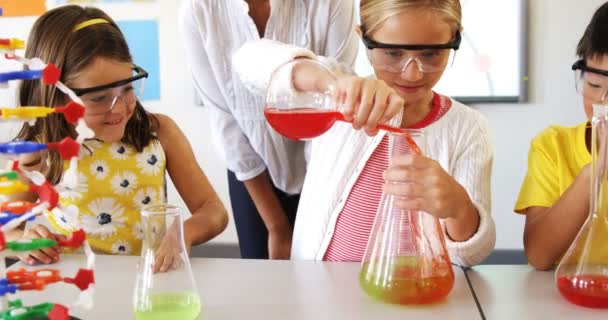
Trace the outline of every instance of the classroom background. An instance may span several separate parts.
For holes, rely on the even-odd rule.
[[[497,229],[496,255],[491,258],[522,258],[524,217],[513,213],[512,209],[527,168],[527,156],[530,140],[549,124],[573,125],[586,119],[582,110],[582,99],[575,91],[573,73],[570,68],[575,59],[575,47],[592,13],[605,0],[527,0],[527,34],[520,34],[528,41],[523,48],[527,51],[526,71],[527,81],[527,101],[522,103],[478,103],[469,105],[480,111],[488,120],[491,128],[495,154],[492,181],[492,210]],[[135,32],[139,28],[145,28],[146,41],[156,42],[158,49],[153,46],[140,48],[147,63],[158,64],[157,78],[147,85],[149,97],[144,104],[150,111],[164,113],[172,117],[190,140],[198,160],[226,206],[230,208],[225,165],[216,153],[211,141],[207,121],[207,108],[201,105],[195,95],[178,28],[178,0],[124,1],[91,1]],[[238,256],[237,237],[232,220],[226,231],[209,243],[193,251],[197,255]],[[0,35],[27,38],[28,29],[36,17],[5,17],[0,20]],[[15,93],[13,84],[10,90],[0,90],[0,106],[15,106]],[[7,141],[17,133],[17,127],[9,124],[0,124],[0,141]],[[174,187],[168,185],[169,202],[184,206]],[[43,3],[45,0],[0,0],[0,6],[13,2]],[[0,65],[1,71],[15,66]],[[492,0],[504,2],[520,0]],[[501,12],[488,12],[490,16]],[[489,30],[501,26],[488,26]]]

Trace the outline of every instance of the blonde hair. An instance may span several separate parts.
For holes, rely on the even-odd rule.
[[[368,34],[372,34],[380,28],[385,21],[391,17],[400,13],[407,9],[425,9],[430,10],[443,17],[446,22],[453,26],[453,32],[462,31],[462,14],[460,0],[361,0],[360,5],[360,16],[362,29]]]

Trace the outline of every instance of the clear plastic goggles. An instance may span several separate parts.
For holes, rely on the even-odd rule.
[[[403,72],[412,63],[416,63],[417,69],[424,73],[432,73],[442,71],[449,63],[453,58],[452,50],[458,50],[461,42],[461,37],[458,31],[453,40],[448,43],[442,44],[429,44],[425,45],[413,44],[399,45],[401,44],[388,44],[376,42],[365,35],[362,38],[365,45],[368,49],[368,54],[373,65],[380,70],[397,73]]]
[[[76,95],[80,97],[85,106],[85,113],[89,115],[101,115],[111,111],[119,102],[123,102],[125,105],[130,106],[134,105],[139,97],[143,94],[145,85],[145,79],[149,74],[143,69],[137,66],[133,66],[133,76],[127,79],[104,85],[90,88],[80,89],[72,89]]]
[[[575,82],[577,91],[586,98],[596,103],[608,103],[608,71],[587,67],[584,60],[576,61],[572,67],[575,72]]]

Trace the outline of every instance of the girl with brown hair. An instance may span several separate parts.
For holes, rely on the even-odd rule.
[[[165,171],[168,173],[192,215],[184,224],[184,235],[188,251],[192,246],[209,240],[223,231],[227,223],[226,211],[196,160],[188,141],[176,124],[166,115],[148,113],[137,99],[143,88],[143,82],[147,76],[146,71],[134,64],[125,39],[115,22],[99,9],[72,5],[60,7],[47,12],[36,21],[30,34],[25,54],[27,58],[37,57],[60,68],[62,81],[83,101],[85,110],[84,121],[95,132],[95,138],[84,142],[78,166],[78,186],[69,189],[62,181],[66,165],[54,151],[26,155],[20,159],[23,169],[41,171],[60,191],[60,203],[65,210],[55,210],[47,215],[54,233],[41,225],[11,234],[11,238],[46,238],[57,239],[78,228],[83,228],[93,249],[100,252],[112,254],[139,254],[143,236],[140,221],[140,209],[146,205],[165,202]],[[25,124],[16,138],[44,143],[56,142],[67,136],[76,137],[75,129],[60,116],[52,114],[32,125]],[[24,81],[20,88],[20,106],[41,105],[52,107],[64,104],[70,99],[53,87],[44,87],[40,81]],[[59,252],[53,249],[44,249],[19,258],[28,263],[50,263],[59,260]],[[160,253],[157,258],[156,269],[165,270],[173,264],[173,255]],[[15,196],[23,200],[35,201],[35,194],[26,193]]]

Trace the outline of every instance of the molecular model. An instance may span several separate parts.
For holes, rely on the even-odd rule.
[[[46,144],[26,141],[13,141],[6,143],[0,143],[0,156],[8,159],[10,170],[0,170],[0,259],[0,319],[13,320],[47,318],[51,320],[70,320],[69,308],[74,307],[89,309],[93,307],[94,273],[95,256],[86,239],[85,232],[81,229],[74,232],[64,241],[56,241],[48,239],[39,239],[12,241],[6,241],[4,234],[21,226],[24,222],[33,220],[51,210],[64,210],[58,202],[59,196],[58,190],[46,180],[45,176],[39,172],[20,170],[19,155],[44,150],[53,150],[58,152],[63,160],[69,161],[69,166],[64,172],[63,185],[74,188],[77,183],[77,161],[82,142],[93,137],[93,131],[87,127],[83,119],[84,109],[82,102],[70,89],[60,82],[60,70],[51,64],[46,64],[40,59],[26,59],[17,55],[16,50],[24,49],[24,42],[16,38],[6,39],[0,38],[0,55],[7,59],[17,61],[25,67],[21,71],[0,72],[0,87],[8,87],[8,82],[15,80],[40,80],[45,85],[52,85],[70,97],[71,102],[64,106],[51,108],[43,106],[22,106],[18,108],[5,108],[0,106],[0,121],[23,121],[33,125],[37,119],[59,112],[69,122],[75,125],[77,136],[76,140],[68,137],[59,142]],[[57,270],[48,268],[32,270],[22,268],[7,271],[3,258],[36,250],[54,247],[77,249],[81,248],[86,256],[86,266],[81,267],[74,277],[65,277]],[[60,282],[75,285],[80,291],[78,298],[69,306],[52,303],[44,303],[26,307],[20,299],[10,299],[21,291],[30,290],[44,290],[47,285]],[[35,192],[39,200],[35,203],[24,201],[7,201],[6,196],[21,192]]]

